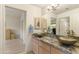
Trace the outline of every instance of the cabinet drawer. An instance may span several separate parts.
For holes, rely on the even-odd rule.
[[[42,47],[39,47],[39,54],[50,54],[50,51],[47,50]]]
[[[56,48],[51,46],[51,54],[62,54],[62,52]]]
[[[38,52],[38,44],[34,43],[32,45],[32,49],[35,54],[39,53]]]
[[[50,51],[50,45],[44,42],[40,41],[39,42],[39,46],[40,46],[45,49],[45,50]]]

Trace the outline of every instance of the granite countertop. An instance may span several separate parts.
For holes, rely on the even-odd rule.
[[[49,44],[54,47],[57,48],[65,54],[79,54],[79,47],[73,46],[62,45],[55,36],[54,38],[52,37],[47,37],[39,38],[37,37],[39,40]]]

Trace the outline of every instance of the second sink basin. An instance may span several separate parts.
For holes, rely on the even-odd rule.
[[[71,45],[72,45],[77,42],[77,40],[73,38],[61,37],[59,37],[59,41],[64,44]]]

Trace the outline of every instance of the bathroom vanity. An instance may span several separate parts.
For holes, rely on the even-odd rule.
[[[32,44],[32,48],[34,53],[37,54],[61,54],[65,52],[62,52],[62,51],[57,48],[59,47],[57,47],[52,44],[47,40],[43,40],[43,38],[33,37],[32,41],[33,39]]]
[[[75,54],[79,53],[79,50],[78,52],[79,47],[77,46],[71,46],[63,45],[59,42],[57,38],[47,37],[41,37],[43,38],[35,37],[33,36],[32,38],[33,42],[32,40],[33,45],[32,43],[33,52],[36,54],[70,54],[77,53]],[[51,39],[52,39],[52,40],[51,41]]]

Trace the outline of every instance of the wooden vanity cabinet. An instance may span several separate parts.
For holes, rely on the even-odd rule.
[[[33,38],[32,41],[33,39],[32,44],[32,49],[35,54],[63,54],[62,50],[61,52],[58,48],[56,48],[49,44],[40,40],[38,39],[40,38]]]
[[[51,50],[51,54],[63,54],[60,50],[52,46],[51,45],[51,49],[49,50]]]
[[[37,38],[33,38],[32,41],[32,47],[33,53],[38,54],[38,49],[39,45],[38,47],[39,40]]]
[[[39,54],[50,54],[50,45],[44,42],[40,41],[39,42]]]

